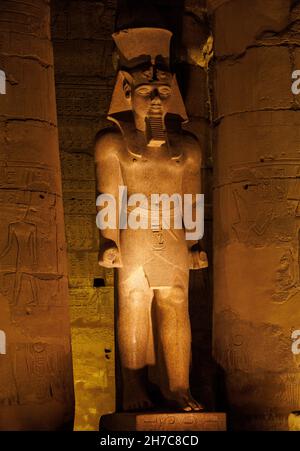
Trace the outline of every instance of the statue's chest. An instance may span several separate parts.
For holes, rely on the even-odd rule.
[[[143,189],[149,192],[162,192],[169,193],[180,189],[182,180],[182,175],[184,167],[183,156],[181,155],[174,156],[168,147],[164,148],[146,149],[143,153],[139,155],[134,154],[125,149],[120,159],[121,169],[124,183],[133,191],[140,191]]]

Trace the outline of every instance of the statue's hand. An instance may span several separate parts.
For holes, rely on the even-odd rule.
[[[193,270],[201,269],[209,267],[208,266],[208,261],[206,252],[202,251],[198,243],[191,247],[189,251],[189,268]]]
[[[108,240],[100,246],[99,255],[99,259],[98,261],[99,265],[108,268],[117,268],[122,267],[120,253],[118,248],[114,241],[110,240]]]

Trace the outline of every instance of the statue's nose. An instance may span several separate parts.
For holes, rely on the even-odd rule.
[[[152,103],[157,103],[157,104],[161,103],[160,100],[159,93],[157,89],[153,89],[153,91],[151,93],[151,99]]]

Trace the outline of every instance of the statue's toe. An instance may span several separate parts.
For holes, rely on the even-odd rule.
[[[171,397],[168,397],[167,401],[170,406],[176,410],[182,410],[186,412],[197,411],[197,412],[205,410],[205,407],[191,396],[190,392],[185,390],[186,391],[173,393]]]

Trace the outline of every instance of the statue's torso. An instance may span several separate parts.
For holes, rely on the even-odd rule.
[[[170,195],[177,193],[182,194],[182,180],[185,163],[185,154],[180,137],[175,142],[175,136],[168,140],[168,143],[156,148],[148,147],[139,132],[136,132],[135,136],[132,136],[128,139],[124,139],[124,146],[118,151],[121,171],[124,184],[128,190],[128,195],[135,193],[142,193],[148,197],[153,193],[158,194],[164,193]]]
[[[139,193],[144,194],[149,200],[148,206],[151,207],[150,198],[152,194],[165,194],[172,196],[175,192],[183,196],[183,178],[187,157],[187,150],[181,134],[169,136],[168,143],[157,148],[147,147],[144,137],[137,131],[124,137],[124,145],[120,146],[117,153],[121,171],[122,183],[127,187],[128,195]],[[174,228],[174,214],[182,213],[177,210],[170,213],[170,229],[164,229],[161,222],[158,229],[144,229],[133,230],[129,228],[120,231],[120,245],[124,271],[130,268],[130,273],[136,268],[142,267],[151,288],[167,287],[179,284],[181,280],[187,277],[188,269],[188,252],[184,228],[178,229]],[[170,208],[174,208],[173,204],[169,204]]]

